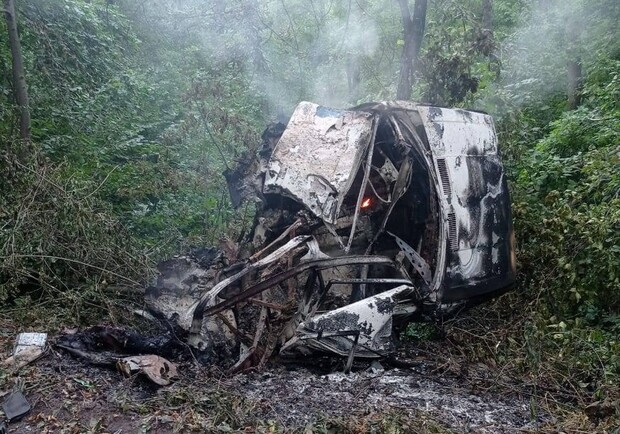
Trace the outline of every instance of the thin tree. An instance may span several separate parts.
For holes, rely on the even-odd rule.
[[[411,98],[412,88],[414,80],[414,75],[417,69],[418,57],[422,43],[425,29],[427,5],[428,0],[415,0],[413,12],[413,16],[411,15],[408,0],[398,0],[400,8],[404,32],[404,44],[401,56],[400,70],[400,74],[396,98],[402,100],[407,100]]]
[[[493,0],[482,0],[482,21],[483,29],[487,30],[492,33],[493,31]]]
[[[12,67],[13,85],[16,103],[19,111],[20,127],[20,137],[27,146],[30,142],[30,121],[29,100],[21,49],[17,24],[17,18],[14,0],[4,0],[4,9],[8,31],[8,36],[12,60]]]
[[[482,0],[482,28],[479,42],[482,53],[486,56],[490,58],[495,54],[493,53],[494,47],[493,17],[493,0]]]
[[[567,64],[567,105],[569,110],[574,110],[581,104],[581,94],[583,82],[583,75],[581,58],[579,54],[580,49],[581,24],[578,20],[578,18],[568,19],[566,26],[567,52],[568,57]]]
[[[489,69],[495,72],[496,76],[498,80],[501,72],[501,64],[500,59],[497,53],[494,34],[493,0],[482,0],[482,27],[478,39],[478,48],[481,53],[489,59]]]

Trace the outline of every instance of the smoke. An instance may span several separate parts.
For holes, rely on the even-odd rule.
[[[235,2],[220,0],[206,2],[202,0],[153,0],[137,6],[130,2],[124,7],[143,28],[141,34],[151,34],[149,41],[156,51],[158,44],[175,44],[187,53],[189,47],[195,47],[194,56],[203,56],[206,63],[224,65],[234,63],[250,79],[252,87],[267,99],[270,112],[290,114],[300,100],[309,100],[329,106],[344,107],[358,103],[365,92],[363,74],[364,65],[374,57],[379,47],[379,34],[373,14],[368,11],[368,2],[362,0],[345,2],[337,0],[246,0]]]
[[[566,0],[561,2],[538,2],[535,7],[525,17],[524,25],[516,31],[513,37],[508,40],[508,54],[503,76],[507,84],[516,86],[523,85],[529,86],[535,84],[547,94],[563,91],[566,85],[565,65],[570,55],[576,55],[573,45],[577,44],[583,32],[583,26],[581,0]]]
[[[331,19],[320,33],[321,37],[314,41],[312,49],[318,59],[326,57],[328,61],[317,63],[317,73],[311,79],[310,93],[311,99],[326,105],[338,107],[355,104],[360,92],[362,61],[373,57],[378,47],[378,35],[376,26],[373,20],[362,14],[360,10],[353,9],[344,17],[340,19]]]
[[[178,45],[181,53],[191,53],[194,58],[204,58],[204,65],[234,65],[250,82],[249,86],[258,98],[265,98],[270,114],[289,114],[300,100],[308,100],[335,107],[344,107],[370,100],[394,97],[401,47],[396,42],[403,36],[397,2],[372,2],[368,0],[241,0],[233,2],[225,0],[153,0],[146,2],[125,1],[124,10],[133,11],[132,21],[145,27],[141,33],[149,37],[155,52],[159,42]],[[507,0],[494,2],[501,68],[500,81],[495,82],[490,71],[486,81],[492,83],[477,94],[479,107],[496,113],[565,93],[567,85],[567,61],[581,60],[585,67],[596,59],[596,51],[617,39],[620,3],[616,0],[521,0],[513,4]],[[519,8],[523,9],[518,27],[514,29],[514,16]],[[438,1],[434,7],[442,7]]]
[[[597,53],[613,42],[617,34],[618,6],[620,2],[609,0],[564,0],[560,1],[548,0],[540,0],[532,4],[521,16],[521,23],[511,36],[500,42],[502,70],[499,83],[491,86],[485,92],[481,92],[478,105],[486,109],[492,108],[502,114],[528,104],[541,104],[553,97],[564,98],[568,87],[568,70],[567,65],[571,62],[576,62],[583,66],[584,72],[596,61]]]
[[[338,107],[354,104],[359,91],[360,71],[363,61],[373,56],[378,46],[378,33],[374,22],[356,5],[325,1],[310,1],[298,2],[270,1],[260,10],[259,25],[262,40],[271,42],[262,47],[267,68],[255,74],[255,82],[263,88],[271,106],[278,112],[290,112],[300,100],[309,100],[323,104]]]

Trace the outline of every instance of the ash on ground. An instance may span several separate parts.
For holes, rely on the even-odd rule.
[[[533,430],[547,418],[539,414],[537,420],[533,420],[528,398],[521,396],[496,395],[485,391],[477,391],[463,384],[458,378],[448,375],[424,372],[432,367],[383,369],[375,365],[365,370],[346,374],[339,372],[324,374],[306,368],[277,366],[264,371],[237,375],[222,382],[223,386],[257,402],[257,418],[275,420],[287,426],[301,426],[311,422],[321,415],[332,417],[346,417],[391,411],[402,411],[414,417],[418,411],[427,412],[458,432],[497,433]]]

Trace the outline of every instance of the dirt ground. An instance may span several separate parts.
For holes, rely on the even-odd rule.
[[[536,432],[552,418],[531,408],[531,398],[517,384],[498,393],[493,385],[494,377],[487,367],[480,365],[455,368],[453,361],[446,365],[446,359],[431,351],[421,351],[413,344],[407,344],[400,349],[397,359],[373,364],[357,362],[353,373],[343,374],[341,361],[327,358],[292,362],[276,361],[263,370],[228,376],[214,368],[201,366],[189,360],[177,360],[180,376],[173,385],[158,387],[141,376],[125,378],[114,369],[90,365],[52,346],[45,356],[17,373],[2,371],[0,393],[7,394],[17,382],[23,384],[23,393],[32,406],[31,412],[21,420],[8,424],[8,433],[93,433],[102,434],[196,432],[298,432],[303,433],[374,432],[458,432],[493,433]],[[12,344],[9,334],[3,334],[0,349],[5,356],[11,352]]]

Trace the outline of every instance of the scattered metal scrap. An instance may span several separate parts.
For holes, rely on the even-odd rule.
[[[154,383],[163,386],[170,384],[178,375],[176,365],[162,356],[176,357],[185,351],[175,337],[169,334],[151,337],[144,336],[137,333],[117,328],[97,326],[75,334],[65,334],[58,337],[56,346],[93,365],[114,367],[124,375],[128,377],[138,374],[143,374]]]
[[[354,357],[379,358],[391,351],[393,330],[411,321],[445,313],[511,287],[514,282],[515,264],[510,202],[492,119],[484,113],[399,102],[370,103],[348,110],[335,110],[304,102],[298,106],[286,127],[278,123],[265,131],[260,152],[241,161],[237,169],[226,172],[233,205],[252,200],[257,206],[256,222],[246,239],[226,254],[215,249],[205,249],[161,263],[159,281],[147,291],[146,300],[151,310],[188,333],[188,343],[209,361],[227,364],[234,371],[263,364],[275,353],[286,356],[324,352],[345,356],[349,368]]]
[[[134,356],[118,359],[116,363],[117,368],[126,378],[141,373],[145,375],[153,382],[159,385],[164,386],[169,385],[172,381],[178,377],[176,365],[161,357],[156,355],[144,355],[140,356]]]
[[[8,368],[12,368],[17,370],[25,366],[43,356],[46,348],[47,337],[47,333],[20,333],[17,337],[15,346],[12,355],[3,361],[2,361],[1,365]]]
[[[7,422],[13,422],[20,419],[24,416],[31,410],[31,406],[24,396],[21,391],[15,390],[5,399],[2,405],[2,409],[4,413]]]

